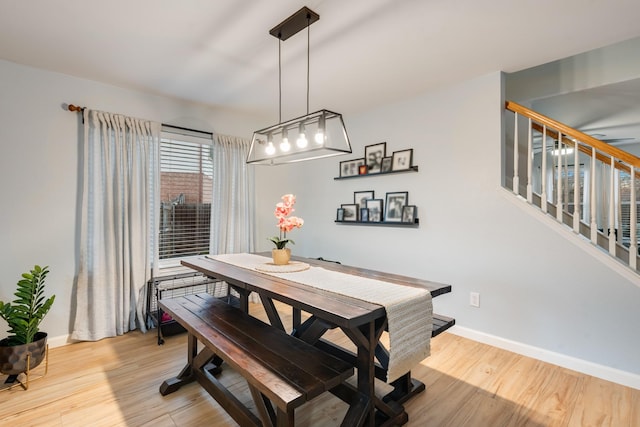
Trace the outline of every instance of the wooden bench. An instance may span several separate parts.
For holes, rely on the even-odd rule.
[[[242,426],[261,425],[293,426],[295,408],[340,384],[355,373],[353,366],[249,315],[208,294],[197,294],[159,301],[159,305],[188,331],[188,363],[178,376],[164,381],[160,388],[160,394],[166,395],[179,389],[181,385],[197,380],[220,405]],[[253,413],[222,385],[214,376],[220,372],[222,361],[245,378],[257,409],[258,417]],[[205,346],[198,354],[197,349],[198,340]]]

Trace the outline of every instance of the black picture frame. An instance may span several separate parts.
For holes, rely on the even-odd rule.
[[[381,168],[381,173],[387,173],[391,171],[392,171],[392,157],[384,157],[382,161]]]
[[[375,199],[374,194],[375,194],[373,190],[369,190],[367,191],[355,191],[354,194],[354,203],[359,205],[359,209],[366,208],[366,200],[369,199]]]
[[[336,222],[337,221],[341,222],[344,221],[344,209],[342,208],[337,208],[336,218]]]
[[[405,149],[407,150],[394,151],[392,158],[392,171],[408,170],[411,169],[412,165],[413,149]]]
[[[402,208],[408,204],[408,192],[404,192],[387,192],[386,195],[385,204],[386,210],[385,208],[384,222],[402,222]]]
[[[339,171],[339,176],[342,177],[356,176],[359,175],[359,167],[365,164],[364,158],[359,158],[361,159],[356,159],[341,161],[339,165],[340,170]]]
[[[381,167],[383,158],[386,157],[386,142],[382,142],[375,144],[365,146],[365,164],[367,165],[368,173],[377,173],[381,172]]]
[[[405,205],[402,209],[402,222],[405,223],[414,223],[417,217],[417,207],[414,205]]]
[[[369,210],[366,208],[360,208],[360,219],[358,219],[362,222],[368,222],[369,220]]]
[[[358,221],[359,207],[359,205],[355,204],[342,204],[341,207],[344,211],[343,221],[346,222],[354,222]]]
[[[382,199],[367,199],[366,202],[366,206],[369,212],[369,222],[383,222],[384,208],[383,210],[384,202]]]

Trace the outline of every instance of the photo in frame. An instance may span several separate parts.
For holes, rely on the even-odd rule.
[[[403,207],[408,204],[408,192],[387,192],[386,195],[385,206],[386,206],[384,218],[384,221],[389,222],[402,222],[402,217]]]
[[[365,164],[363,157],[362,159],[358,159],[343,161],[340,162],[340,177],[358,176],[360,166]]]
[[[367,165],[368,173],[377,173],[381,172],[382,161],[386,154],[386,141],[381,143],[365,146],[365,164]]]
[[[394,151],[392,158],[392,171],[406,170],[411,169],[412,165],[412,161],[413,149],[406,149],[408,150]]]
[[[368,191],[358,191],[354,192],[354,203],[359,205],[359,209],[366,208],[366,201],[369,199],[374,199],[374,192],[375,191],[372,190]]]
[[[360,211],[360,221],[363,222],[368,222],[369,220],[369,210],[366,208],[361,208]]]
[[[402,212],[402,222],[405,223],[414,223],[417,217],[417,207],[414,205],[407,205],[403,207]]]
[[[340,221],[338,222],[344,221],[344,209],[342,208],[338,208],[337,210],[336,221]]]
[[[367,199],[366,202],[366,207],[369,213],[369,222],[382,222],[383,216],[383,199]]]
[[[342,204],[341,207],[344,211],[343,217],[343,221],[354,221],[352,222],[358,221],[359,205],[355,204]]]
[[[383,173],[390,172],[392,169],[392,157],[387,157],[383,158],[381,166],[381,173]]]

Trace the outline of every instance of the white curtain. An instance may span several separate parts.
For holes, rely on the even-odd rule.
[[[144,316],[146,285],[151,273],[150,266],[152,258],[150,242],[154,226],[151,220],[153,198],[151,193],[157,186],[155,160],[159,149],[160,123],[148,121],[87,109],[84,113],[83,181],[79,263],[76,297],[76,312],[72,338],[78,340],[95,340],[123,334],[137,327],[146,332]]]
[[[213,146],[214,172],[213,185],[213,201],[211,211],[212,232],[211,236],[210,253],[215,254],[249,252],[253,251],[255,246],[254,219],[253,205],[255,206],[253,182],[253,168],[246,164],[246,160],[250,146],[250,141],[242,138],[215,134]]]

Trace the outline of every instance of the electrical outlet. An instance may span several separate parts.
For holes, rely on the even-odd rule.
[[[470,294],[470,298],[469,302],[470,306],[477,307],[479,308],[480,306],[480,294],[476,292],[471,292]]]

